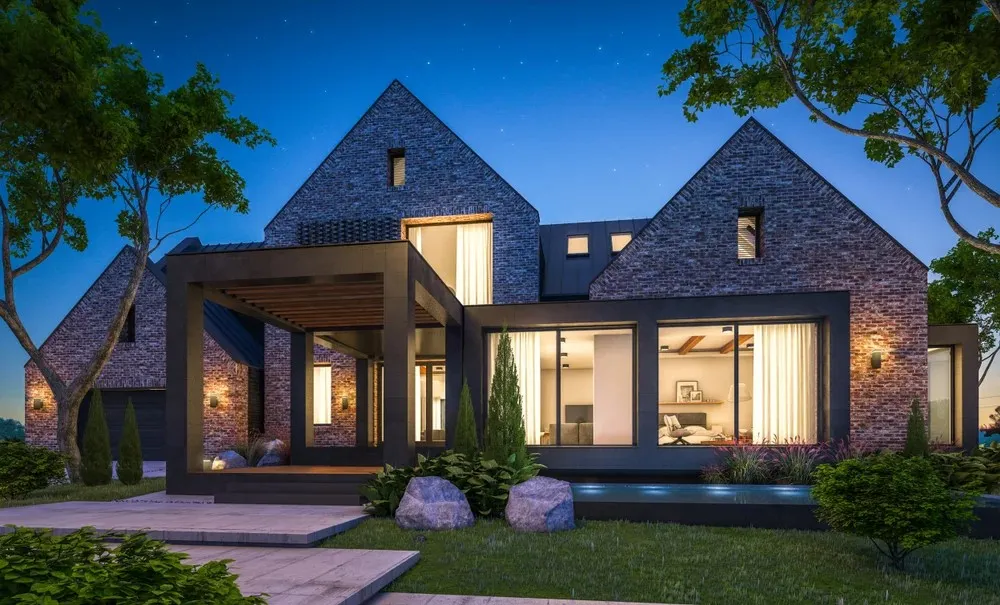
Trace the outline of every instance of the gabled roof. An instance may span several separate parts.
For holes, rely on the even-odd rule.
[[[625,219],[621,220],[541,225],[539,234],[542,254],[541,297],[545,299],[584,298],[588,296],[590,283],[618,254],[611,252],[611,234],[628,233],[634,237],[647,223],[649,219]],[[574,235],[587,235],[589,243],[587,256],[568,257],[567,252],[567,238]]]

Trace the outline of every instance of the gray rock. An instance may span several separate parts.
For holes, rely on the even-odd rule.
[[[212,466],[212,470],[217,470],[237,468],[244,468],[248,466],[247,460],[244,457],[232,450],[226,450],[217,455],[214,460]]]
[[[275,453],[266,453],[258,460],[256,467],[275,466],[280,466],[286,464],[286,463],[282,457]]]
[[[418,530],[442,530],[468,527],[474,525],[474,516],[464,494],[454,485],[441,477],[414,477],[409,482],[395,515],[396,523],[400,528]]]
[[[506,518],[511,527],[518,531],[541,532],[551,532],[571,529],[575,528],[573,497],[570,483],[547,477],[535,477],[517,485],[511,489],[505,511]]]
[[[265,454],[275,454],[282,457],[287,450],[284,442],[279,439],[275,439],[265,443],[264,450]]]

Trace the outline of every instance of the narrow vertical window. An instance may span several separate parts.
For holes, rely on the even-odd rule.
[[[135,342],[136,335],[135,328],[135,305],[133,304],[129,309],[126,319],[118,338],[118,342]]]
[[[388,156],[389,160],[388,167],[388,178],[390,187],[402,187],[405,183],[405,169],[406,165],[405,158],[405,149],[401,148],[395,148],[388,151]]]
[[[315,365],[313,369],[313,425],[319,425],[330,424],[332,420],[332,369],[330,365]]]
[[[759,209],[741,209],[738,216],[737,235],[738,259],[762,258],[762,224],[763,210]]]

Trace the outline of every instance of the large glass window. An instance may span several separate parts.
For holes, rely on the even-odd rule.
[[[431,266],[438,275],[464,305],[492,304],[492,264],[493,238],[491,221],[412,226],[407,227],[407,238]]]
[[[931,347],[928,352],[929,380],[928,378],[929,433],[930,441],[936,443],[951,444],[955,442],[953,425],[954,421],[954,388],[953,379],[954,375],[953,352],[952,347]]]
[[[630,445],[634,443],[634,363],[633,330],[629,328],[617,329],[580,329],[537,332],[509,332],[517,371],[526,431],[526,440],[529,445]],[[500,334],[492,333],[489,344],[489,385],[492,376]]]
[[[439,364],[420,362],[415,369],[415,394],[414,398],[415,434],[415,440],[419,442],[437,443],[445,441],[444,423],[445,407],[445,368],[443,364]]]
[[[818,327],[813,323],[787,323],[783,324],[733,324],[661,327],[659,333],[659,445],[724,445],[738,443],[814,443],[818,440],[819,362]]]
[[[313,425],[330,424],[332,420],[332,371],[330,365],[314,365],[313,372]]]

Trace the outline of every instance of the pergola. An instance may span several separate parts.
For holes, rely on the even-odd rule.
[[[290,452],[292,464],[332,463],[313,443],[312,403],[313,347],[316,337],[357,358],[357,404],[359,448],[371,407],[371,358],[381,356],[384,366],[383,404],[384,414],[382,460],[393,465],[411,463],[414,457],[414,367],[416,359],[416,328],[445,327],[447,440],[451,442],[462,378],[462,304],[407,240],[386,242],[299,247],[239,249],[221,247],[176,253],[167,256],[167,472],[180,486],[189,475],[203,472],[203,306],[206,299],[290,332]],[[335,335],[347,336],[342,342]]]

